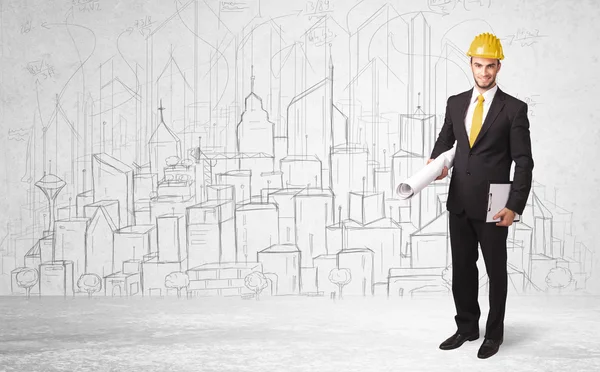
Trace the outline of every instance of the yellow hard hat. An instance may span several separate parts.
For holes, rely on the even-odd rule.
[[[490,33],[483,33],[476,36],[472,42],[466,56],[474,57],[489,58],[502,60],[504,58],[502,46],[499,39],[494,35]]]

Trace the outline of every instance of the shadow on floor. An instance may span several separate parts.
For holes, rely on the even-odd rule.
[[[537,339],[542,339],[547,332],[547,331],[543,326],[534,324],[522,323],[512,324],[505,325],[503,347],[509,347],[518,346],[522,344],[530,343]]]

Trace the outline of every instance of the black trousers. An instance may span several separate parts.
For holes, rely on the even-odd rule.
[[[479,331],[479,320],[481,313],[478,301],[479,275],[476,263],[478,259],[478,244],[480,245],[489,281],[489,311],[486,325],[485,338],[497,340],[503,338],[505,311],[507,292],[507,245],[508,227],[500,227],[495,224],[468,218],[464,212],[458,215],[449,212],[449,223],[452,257],[452,289],[456,312],[455,320],[460,333],[470,333]]]

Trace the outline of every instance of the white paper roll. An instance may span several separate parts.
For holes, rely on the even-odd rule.
[[[456,149],[454,146],[453,148],[441,154],[430,163],[426,165],[420,170],[404,182],[399,184],[396,190],[399,197],[403,199],[410,199],[416,194],[422,191],[427,186],[433,182],[441,173],[445,165],[449,170],[452,167]]]

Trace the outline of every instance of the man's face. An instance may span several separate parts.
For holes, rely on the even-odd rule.
[[[499,61],[500,60],[487,58],[473,57],[471,63],[471,67],[474,79],[477,86],[481,89],[487,89],[492,88],[496,80],[496,74],[500,71],[501,65]]]

